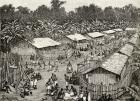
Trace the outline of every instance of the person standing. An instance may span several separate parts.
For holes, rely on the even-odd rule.
[[[7,94],[8,93],[10,93],[8,92],[12,90],[10,88],[7,81],[5,81],[4,86],[5,87],[3,87]]]
[[[37,78],[35,78],[33,84],[33,88],[36,89],[37,89]]]
[[[79,101],[83,101],[83,86],[80,86],[79,91]]]
[[[85,100],[86,101],[88,101],[88,88],[86,87],[84,92]]]
[[[43,61],[44,68],[45,70],[46,63],[45,65],[45,61]]]
[[[31,78],[30,85],[32,89],[34,85],[34,83],[33,78],[32,80]]]
[[[69,75],[68,77],[65,73],[64,77],[65,77],[66,86],[70,85],[69,84]]]

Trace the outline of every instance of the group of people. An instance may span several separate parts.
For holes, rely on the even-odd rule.
[[[23,84],[23,85],[20,89],[20,96],[23,98],[26,96],[32,95],[32,91],[30,82],[25,82],[25,84]]]
[[[40,79],[42,78],[40,73],[38,72],[39,73],[34,73],[31,75],[30,86],[31,88],[36,89],[37,89],[37,84],[38,80],[42,80]]]
[[[37,73],[33,72],[35,73],[29,74],[31,75],[30,78],[29,78],[25,81],[24,82],[23,86],[20,87],[20,96],[23,97],[27,96],[32,95],[32,90],[38,89],[37,88],[37,84],[38,80],[41,80],[42,78],[41,74],[39,72]]]
[[[83,87],[79,87],[79,92],[78,89],[77,87],[76,87],[72,84],[67,83],[65,87],[65,88],[59,86],[58,81],[56,74],[52,73],[51,77],[50,77],[46,83],[46,94],[48,95],[55,101],[59,99],[67,100],[72,99],[79,101],[88,101],[88,89]],[[76,72],[74,72],[73,71],[72,76],[76,76]],[[65,73],[65,77],[67,76]]]
[[[79,79],[77,71],[73,71],[71,75],[64,74],[65,82],[66,82],[66,86],[70,85],[68,84],[79,85]]]
[[[63,100],[72,99],[77,99],[78,98],[77,95],[78,94],[77,89],[73,86],[71,85],[70,89],[69,86],[66,86],[66,88],[60,88],[60,90],[59,90],[57,95],[57,99],[65,99]]]
[[[79,89],[79,101],[88,101],[89,97],[89,92],[87,87],[80,86]]]
[[[71,85],[70,87],[68,86],[67,85],[65,89],[61,88],[59,92],[58,93],[58,99],[62,99],[66,100],[70,99],[68,100],[72,99],[78,101],[88,101],[88,97],[89,95],[87,87],[85,88],[82,86],[79,87],[79,90],[78,92],[78,88],[75,87]]]
[[[7,93],[9,93],[11,91],[10,86],[6,80],[3,85],[2,90],[6,92]]]
[[[52,74],[48,81],[47,80],[45,87],[46,85],[47,91],[47,95],[49,95],[54,96],[57,92],[59,87],[57,79],[56,74],[52,73]]]

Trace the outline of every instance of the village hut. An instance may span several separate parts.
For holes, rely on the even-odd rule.
[[[80,34],[73,34],[69,35],[66,37],[73,41],[80,42],[78,43],[83,42],[84,42],[88,39],[87,38]]]
[[[91,33],[88,33],[88,35],[92,38],[99,38],[104,36],[104,34],[99,32],[95,32]]]
[[[129,31],[136,31],[138,29],[136,28],[129,28],[129,27],[124,30]]]
[[[32,54],[36,54],[36,49],[35,51],[36,48],[30,43],[32,42],[30,42],[25,39],[26,40],[22,40],[17,44],[11,48],[11,52],[14,53],[16,53],[22,56],[26,55],[27,56],[31,55]]]
[[[115,33],[117,31],[113,30],[105,30],[107,31],[103,31],[103,33],[110,35]]]
[[[53,40],[49,38],[36,38],[33,40],[34,41],[30,43],[34,46],[35,46],[36,50],[37,53],[43,57],[47,59],[50,59],[57,58],[59,54],[59,51],[58,51],[60,47],[60,43]]]
[[[125,30],[127,33],[128,36],[130,34],[131,35],[135,34],[138,29],[137,28],[133,28],[127,27]]]
[[[25,40],[21,42],[15,47],[12,48],[12,53],[16,53],[22,56],[26,56],[30,58],[31,55],[38,55],[43,56],[43,57],[48,59],[49,57],[49,59],[54,57],[58,57],[56,55],[56,51],[57,51],[60,45],[60,43],[53,40],[47,37],[45,38],[34,38],[32,41],[32,42]]]
[[[92,42],[96,42],[96,43],[103,44],[104,42],[104,36],[105,34],[98,32],[94,32],[92,33],[88,33],[87,35],[92,38]],[[94,44],[95,44],[95,43],[91,43]]]
[[[112,29],[117,32],[122,32],[123,30],[119,28],[115,29]]]
[[[103,62],[101,66],[98,66],[84,72],[84,74],[88,82],[88,83],[97,84],[97,85],[102,83],[104,85],[114,84],[118,82],[120,80],[122,71],[124,66],[125,66],[126,61],[127,63],[128,56],[122,54],[116,53],[113,54],[113,55],[104,62]]]
[[[71,39],[71,43],[76,45],[77,48],[83,47],[87,47],[88,42],[89,40],[84,36],[80,34],[72,34],[67,36],[66,36],[70,41]]]
[[[107,36],[110,36],[111,38],[115,38],[116,31],[114,30],[108,30],[101,32],[103,33]]]

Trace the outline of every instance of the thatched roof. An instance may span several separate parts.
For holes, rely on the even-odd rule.
[[[136,28],[127,28],[124,30],[129,31],[136,31],[138,29]]]
[[[112,29],[115,31],[119,32],[123,31],[123,30],[119,28],[117,29]]]
[[[109,71],[118,75],[120,75],[123,68],[126,62],[127,62],[128,56],[122,54],[116,53],[114,53],[108,60],[107,58],[107,62],[106,60],[102,65],[102,69],[103,68]]]
[[[128,56],[131,56],[132,53],[134,48],[132,45],[126,44],[125,46],[120,49],[120,52]]]
[[[94,32],[92,33],[88,33],[89,36],[93,38],[101,37],[105,35],[99,32]]]
[[[75,41],[86,40],[87,38],[80,34],[75,34],[71,35],[68,35],[67,37],[72,40]]]
[[[107,31],[103,31],[103,33],[110,34],[112,34],[116,32],[117,31],[111,30],[105,30]]]
[[[31,41],[31,44],[37,48],[43,48],[52,46],[56,46],[60,45],[60,43],[53,40],[49,38],[34,38],[32,43]]]

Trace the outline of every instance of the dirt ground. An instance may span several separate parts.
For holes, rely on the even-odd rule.
[[[65,88],[65,84],[64,75],[66,73],[66,69],[68,62],[69,61],[63,61],[63,63],[58,63],[59,72],[58,70],[56,73],[53,69],[53,71],[49,71],[48,73],[48,68],[50,67],[46,66],[45,65],[45,69],[43,68],[39,69],[39,67],[35,67],[35,71],[40,72],[41,76],[42,74],[42,79],[37,82],[37,88],[36,90],[32,90],[33,93],[32,96],[26,96],[24,99],[19,97],[18,95],[12,94],[6,94],[6,97],[9,98],[9,96],[13,96],[11,97],[19,99],[17,100],[10,100],[13,101],[41,101],[42,99],[43,97],[43,99],[46,98],[46,94],[45,96],[46,92],[46,88],[45,85],[49,78],[51,77],[52,73],[55,73],[58,79],[58,83],[61,88]],[[81,62],[82,60],[83,62],[83,58],[77,58],[79,59],[74,60],[76,59],[71,59],[71,63],[74,65],[72,65],[74,70],[77,70],[77,63]],[[46,101],[51,101],[53,100],[49,97],[47,97],[47,100],[43,100]],[[4,93],[2,94],[0,94],[0,99],[1,99],[3,94],[5,95]],[[3,100],[6,101],[11,101],[9,100]]]

